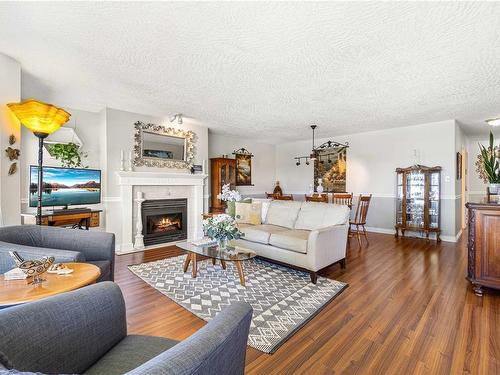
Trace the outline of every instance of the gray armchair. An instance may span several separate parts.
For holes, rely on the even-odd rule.
[[[0,310],[0,351],[16,370],[55,374],[160,375],[236,375],[244,373],[246,347],[252,314],[252,309],[249,304],[242,302],[230,305],[205,326],[182,342],[159,337],[128,335],[124,299],[118,286],[110,282],[104,282],[39,301]]]
[[[39,258],[45,256],[54,256],[57,262],[82,262],[91,263],[99,267],[101,271],[101,275],[98,281],[114,280],[114,266],[115,244],[114,234],[94,231],[86,231],[46,226],[27,225],[0,227],[0,275],[16,266],[8,251],[16,250],[24,259]]]

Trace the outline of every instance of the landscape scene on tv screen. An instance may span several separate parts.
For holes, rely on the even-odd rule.
[[[77,169],[65,168],[43,167],[43,183],[42,206],[62,206],[71,205],[94,204],[100,203],[100,191],[101,185],[100,170]],[[31,167],[30,176],[30,206],[37,207],[38,167]]]

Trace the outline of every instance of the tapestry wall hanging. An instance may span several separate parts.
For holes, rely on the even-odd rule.
[[[315,161],[314,166],[314,178],[315,188],[318,184],[318,178],[322,178],[322,183],[324,188],[324,192],[346,192],[346,173],[347,165],[346,160],[347,152],[347,148],[342,147],[340,148],[331,148],[318,151],[318,156]]]
[[[249,151],[244,148],[234,151],[233,154],[235,155],[236,165],[236,186],[252,186],[252,182],[251,178],[252,172],[252,159],[253,155]]]

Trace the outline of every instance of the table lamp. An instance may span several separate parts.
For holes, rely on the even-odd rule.
[[[57,130],[69,120],[71,114],[64,110],[53,105],[44,103],[33,99],[28,99],[19,103],[11,103],[6,104],[23,125],[33,132],[39,141],[38,160],[38,182],[37,187],[38,197],[36,222],[40,226],[42,222],[42,209],[43,177],[42,164],[43,166],[43,146],[45,138]]]

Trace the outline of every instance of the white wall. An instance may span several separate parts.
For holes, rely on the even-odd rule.
[[[276,167],[275,168],[276,146],[274,145],[257,142],[240,137],[231,137],[220,135],[209,133],[209,138],[208,148],[209,158],[221,157],[223,154],[233,158],[232,152],[243,147],[249,151],[255,156],[252,159],[252,182],[254,186],[240,186],[236,189],[241,192],[244,196],[260,196],[264,195],[266,191],[271,193],[274,188]]]
[[[20,124],[13,114],[6,105],[8,103],[21,101],[21,68],[19,63],[6,55],[0,54],[0,150],[1,154],[0,159],[0,226],[5,225],[12,225],[19,224],[21,220],[20,172],[22,169],[23,154],[17,162],[18,170],[14,175],[8,175],[9,169],[12,163],[6,155],[4,151],[9,145],[9,135],[14,134],[18,141],[11,147],[20,149],[21,139]]]
[[[455,120],[448,120],[433,123],[334,137],[338,142],[349,142],[350,146],[347,152],[347,190],[357,195],[364,193],[372,193],[374,198],[368,216],[368,225],[376,230],[393,232],[395,220],[395,168],[409,166],[417,162],[426,166],[442,166],[442,211],[441,222],[444,239],[450,239],[456,235],[455,212],[456,189],[455,182]],[[305,194],[309,189],[309,184],[313,183],[313,165],[307,166],[303,163],[299,166],[295,165],[294,156],[310,154],[311,140],[304,141],[281,144],[276,147],[276,179],[279,180],[284,193]],[[327,140],[326,138],[317,140],[318,145]],[[419,156],[416,160],[414,156],[414,149]]]

